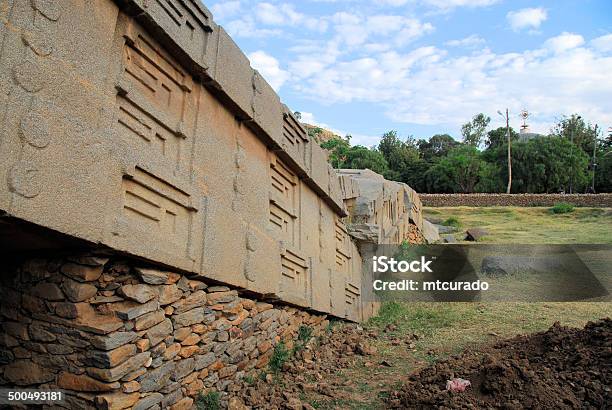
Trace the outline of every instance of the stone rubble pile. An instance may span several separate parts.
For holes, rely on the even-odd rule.
[[[241,296],[237,291],[224,286],[216,286],[173,272],[142,268],[129,262],[110,259],[104,256],[87,256],[31,259],[13,263],[9,268],[11,274],[3,275],[0,287],[2,326],[0,345],[0,386],[16,386],[34,388],[60,388],[67,392],[65,406],[69,408],[134,409],[189,409],[200,392],[217,391],[235,395],[242,389],[241,379],[248,375],[254,378],[267,365],[276,344],[283,339],[290,343],[301,325],[312,327],[314,334],[320,334],[329,324],[323,315],[313,315],[289,306],[277,306]]]

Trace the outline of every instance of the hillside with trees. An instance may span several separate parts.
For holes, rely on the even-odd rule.
[[[342,138],[336,135],[318,143],[330,152],[329,161],[334,168],[368,168],[383,175],[388,179],[406,183],[419,192],[426,193],[465,193],[482,192],[497,193],[506,192],[508,180],[508,136],[506,127],[488,129],[490,118],[481,113],[474,116],[471,121],[461,126],[462,138],[460,142],[447,134],[436,134],[427,139],[416,139],[412,136],[402,137],[395,131],[386,132],[374,148],[350,144],[351,136]],[[587,122],[577,114],[559,120],[547,135],[533,135],[527,139],[520,138],[520,134],[509,127],[510,137],[512,172],[511,193],[548,193],[571,192],[577,193],[592,192],[594,161],[595,165],[594,192],[612,192],[612,132],[604,136],[599,127]],[[322,133],[321,127],[314,130]]]

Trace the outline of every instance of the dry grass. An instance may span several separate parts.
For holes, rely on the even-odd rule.
[[[576,302],[554,303],[503,302],[487,303],[472,302],[458,303],[417,302],[413,303],[387,302],[382,307],[379,316],[371,319],[365,326],[378,331],[380,336],[376,342],[377,352],[374,356],[359,359],[356,365],[338,372],[338,380],[351,380],[342,399],[306,398],[318,409],[385,409],[383,398],[387,391],[398,385],[412,372],[450,355],[459,353],[468,347],[473,348],[520,334],[544,331],[557,321],[566,326],[583,327],[587,322],[611,316],[612,302]],[[514,243],[523,244],[612,243],[612,209],[578,208],[571,214],[553,215],[548,208],[493,207],[487,208],[453,207],[449,208],[426,208],[425,215],[443,221],[454,217],[459,221],[461,232],[470,227],[484,227],[492,234],[483,241],[491,243]],[[418,335],[418,341],[412,346],[402,342],[414,334]],[[600,272],[609,271],[609,261],[607,257],[601,263]],[[398,327],[393,332],[382,332],[389,323]],[[383,361],[389,362],[390,367],[379,365]],[[392,342],[398,339],[402,341],[399,345]]]
[[[441,221],[457,219],[461,227],[455,238],[461,240],[465,235],[465,229],[472,227],[483,227],[491,234],[484,238],[481,242],[496,243],[544,244],[587,243],[612,244],[612,208],[576,208],[573,213],[561,214],[551,213],[550,208],[539,207],[437,207],[435,208],[425,208],[425,217]]]

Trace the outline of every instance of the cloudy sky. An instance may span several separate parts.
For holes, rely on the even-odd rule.
[[[205,0],[216,21],[224,27],[248,56],[253,67],[258,69],[291,108],[302,113],[305,121],[326,126],[343,134],[353,134],[353,143],[373,145],[384,131],[395,129],[403,136],[428,137],[436,133],[449,133],[458,139],[460,126],[478,112],[484,112],[492,117],[494,126],[502,124],[496,110],[510,109],[511,125],[518,130],[520,124],[519,111],[525,107],[531,114],[530,124],[533,131],[547,132],[556,119],[575,112],[604,128],[612,126],[612,0],[546,0],[538,1],[514,0],[306,0],[289,2],[272,0]]]

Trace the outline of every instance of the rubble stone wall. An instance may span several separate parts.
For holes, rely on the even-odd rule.
[[[563,202],[570,203],[576,206],[585,207],[612,207],[612,194],[608,193],[601,194],[419,194],[424,207],[439,207],[470,206],[474,207],[487,206],[552,206],[557,203]]]
[[[267,366],[276,344],[282,340],[290,350],[302,325],[315,335],[325,331],[328,324],[325,315],[311,314],[293,307],[264,303],[243,295],[228,287],[215,285],[174,272],[147,268],[139,263],[107,255],[69,255],[7,261],[0,284],[2,331],[0,335],[0,387],[62,388],[68,396],[62,406],[73,409],[169,408],[174,410],[191,408],[197,395],[213,390],[222,392],[222,401],[227,402],[229,395],[239,387],[236,381],[246,376],[255,377]]]

